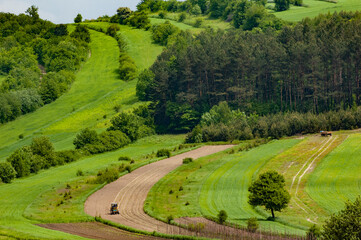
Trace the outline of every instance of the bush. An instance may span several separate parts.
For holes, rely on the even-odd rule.
[[[170,224],[174,219],[175,218],[171,215],[167,217],[167,223]]]
[[[178,22],[183,22],[187,17],[186,12],[185,14],[184,12],[180,14],[178,20]]]
[[[193,159],[191,158],[186,158],[184,159],[183,160],[183,164],[187,164],[193,162]]]
[[[307,240],[315,240],[319,239],[320,235],[321,237],[321,232],[319,228],[319,227],[316,226],[318,225],[313,224],[309,229],[307,233]]]
[[[76,175],[77,176],[84,176],[84,174],[82,170],[80,169],[78,169]]]
[[[59,163],[70,163],[76,161],[81,157],[81,153],[79,151],[73,150],[65,150],[57,152],[56,151],[56,156],[57,160],[55,160]]]
[[[217,217],[218,217],[218,221],[221,225],[222,224],[227,220],[228,216],[225,210],[221,210],[218,214]]]
[[[130,157],[126,156],[121,156],[117,159],[120,161],[131,161],[132,159]]]
[[[6,162],[2,162],[1,164],[0,162],[0,178],[2,182],[7,183],[11,183],[11,181],[15,178],[16,174],[16,172],[14,168],[12,167],[10,163]]]
[[[155,25],[152,28],[152,38],[156,44],[157,43],[163,45],[167,45],[168,41],[168,38],[179,31],[179,29],[173,25],[168,21],[165,21],[167,22],[161,24]]]
[[[163,12],[161,12],[157,15],[162,19],[164,19],[166,17],[167,13],[162,11]]]
[[[97,177],[95,181],[97,183],[101,184],[106,182],[107,183],[113,182],[114,181],[118,179],[118,175],[119,175],[117,168],[107,168],[104,170],[102,170],[98,172]]]
[[[109,26],[106,32],[106,34],[112,37],[115,37],[117,33],[120,29],[118,25],[114,24],[113,24]]]
[[[203,23],[203,19],[201,18],[197,18],[194,24],[194,27],[199,28],[201,27]]]
[[[73,145],[74,143],[76,149],[80,149],[84,147],[84,146],[88,144],[92,144],[98,141],[98,135],[96,131],[95,130],[91,130],[87,128],[82,130],[81,131],[79,134],[77,134],[73,142]]]
[[[7,158],[7,162],[10,163],[16,172],[16,177],[18,178],[28,176],[30,173],[31,163],[31,159],[33,155],[29,149],[25,147],[15,151],[14,153]]]
[[[131,173],[132,170],[130,165],[127,165],[125,168],[126,171],[128,171],[128,173]]]
[[[248,231],[252,232],[256,232],[259,226],[257,219],[258,218],[252,217],[254,218],[249,218],[247,221],[247,227]]]
[[[168,159],[171,155],[171,152],[167,149],[160,149],[159,151],[158,149],[156,156],[159,157],[168,157]]]

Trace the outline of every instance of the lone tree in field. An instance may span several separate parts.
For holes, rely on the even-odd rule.
[[[82,22],[82,16],[79,12],[79,15],[78,13],[74,20],[74,23],[78,23]]]
[[[332,215],[329,220],[328,219],[323,227],[322,235],[323,239],[361,239],[361,196],[359,196],[354,203],[348,201],[345,206],[345,208],[335,215]]]
[[[280,211],[286,207],[290,200],[290,195],[285,188],[285,181],[284,177],[275,171],[269,171],[260,175],[258,179],[252,183],[248,190],[250,193],[248,203],[253,206],[264,206],[267,210],[271,210],[272,218],[275,218],[274,211]]]

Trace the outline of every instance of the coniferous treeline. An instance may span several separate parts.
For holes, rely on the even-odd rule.
[[[83,26],[78,25],[73,33],[69,34],[67,26],[62,24],[56,25],[48,21],[40,19],[35,6],[31,6],[27,11],[27,14],[16,15],[9,13],[0,13],[0,76],[3,80],[0,83],[0,123],[4,123],[15,119],[19,116],[36,110],[38,108],[55,100],[70,88],[70,86],[75,79],[74,73],[86,59],[88,55],[88,42],[90,42],[90,35],[87,29]]]
[[[179,33],[175,42],[167,47],[149,70],[140,75],[138,86],[138,96],[145,100],[152,100],[155,113],[155,121],[161,130],[178,132],[189,131],[199,122],[200,117],[212,107],[222,101],[227,101],[231,106],[247,113],[255,113],[263,115],[283,111],[290,111],[319,113],[332,110],[339,110],[354,106],[360,105],[361,55],[361,12],[352,13],[343,12],[333,14],[321,15],[312,20],[306,19],[292,26],[286,26],[280,31],[271,30],[246,32],[234,31],[226,32],[209,30],[194,36],[186,32]]]

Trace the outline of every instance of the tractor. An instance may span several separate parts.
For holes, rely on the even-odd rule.
[[[111,203],[110,212],[111,215],[118,214],[119,214],[118,205],[117,203]]]
[[[331,136],[332,136],[332,133],[327,131],[320,131],[321,135],[322,136],[326,136],[324,137]]]

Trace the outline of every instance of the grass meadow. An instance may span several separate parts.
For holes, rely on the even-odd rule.
[[[202,158],[190,164],[184,165],[166,176],[152,188],[145,205],[145,210],[150,214],[164,220],[170,215],[176,218],[187,216],[193,217],[202,216],[216,217],[220,210],[225,210],[228,214],[228,222],[238,224],[244,226],[248,218],[253,217],[258,217],[262,230],[267,230],[297,234],[304,234],[303,230],[285,225],[279,222],[267,221],[269,213],[260,212],[256,211],[247,203],[248,189],[249,184],[266,163],[279,154],[298,144],[302,140],[294,139],[288,139],[286,140],[275,141],[247,151],[230,154],[234,151],[227,151]]]
[[[346,140],[327,156],[323,159],[310,177],[305,189],[309,196],[313,199],[324,209],[329,213],[335,213],[344,208],[344,203],[348,200],[354,201],[357,196],[361,195],[361,176],[360,172],[361,166],[361,134],[354,134],[349,136]]]
[[[4,161],[14,150],[22,146],[29,144],[34,136],[45,135],[49,136],[54,144],[57,150],[68,149],[73,147],[72,142],[75,135],[82,129],[88,127],[96,129],[104,129],[109,126],[110,118],[116,114],[114,107],[119,105],[121,110],[127,110],[133,108],[139,104],[135,94],[135,90],[136,80],[125,82],[119,79],[117,71],[119,66],[119,50],[116,41],[112,38],[96,31],[91,31],[92,42],[90,43],[91,51],[91,56],[77,74],[76,80],[69,91],[54,102],[43,107],[32,113],[20,117],[16,120],[0,126],[0,161]],[[142,30],[133,29],[126,26],[121,26],[121,30],[128,43],[128,52],[135,61],[139,71],[150,66],[162,50],[162,47],[152,44],[150,33]],[[18,139],[20,134],[25,136],[23,140]]]
[[[83,207],[84,202],[89,194],[101,186],[100,184],[88,184],[84,181],[91,175],[96,175],[97,171],[113,164],[121,165],[117,158],[120,156],[130,156],[137,161],[146,155],[156,151],[162,148],[167,148],[172,149],[183,142],[184,135],[173,136],[169,135],[162,136],[154,136],[142,139],[122,149],[116,151],[89,157],[70,164],[49,169],[50,170],[42,170],[39,174],[24,178],[15,180],[10,184],[4,184],[0,186],[0,235],[14,237],[36,239],[80,239],[82,238],[60,232],[54,231],[39,227],[33,224],[45,222],[74,222],[93,220],[83,212]],[[66,188],[67,183],[73,188],[69,190],[74,192],[74,197],[58,207],[56,206],[61,197],[59,197],[59,193]],[[85,176],[77,176],[77,170],[82,170]],[[150,161],[142,159],[146,162]]]
[[[343,11],[352,11],[361,10],[361,1],[357,0],[336,0],[337,3],[335,3],[319,0],[303,0],[304,6],[299,7],[295,6],[291,6],[290,10],[279,12],[269,11],[277,16],[282,19],[289,21],[299,21],[307,17],[311,18],[315,17],[321,13],[326,15],[328,12],[332,13],[336,11],[338,12]],[[271,4],[268,5],[272,6]]]

